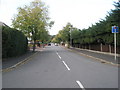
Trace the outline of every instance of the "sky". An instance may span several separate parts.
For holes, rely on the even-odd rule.
[[[42,0],[48,7],[49,5],[49,17],[51,18],[50,20],[55,22],[55,23],[51,29],[49,29],[50,35],[54,35],[56,34],[66,26],[66,25],[69,21],[73,26],[74,27],[81,29],[87,28],[93,24],[94,24],[100,20],[105,18],[105,17],[108,13],[110,10],[115,8],[113,4],[114,4],[114,1],[119,1],[117,0]],[[0,0],[0,20],[9,26],[11,26],[12,22],[12,20],[11,20],[17,13],[17,8],[19,7],[23,7],[25,5],[29,5],[30,3],[31,2],[35,0]]]

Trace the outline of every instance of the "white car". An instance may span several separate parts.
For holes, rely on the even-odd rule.
[[[55,42],[55,46],[58,46],[57,42],[56,44]]]

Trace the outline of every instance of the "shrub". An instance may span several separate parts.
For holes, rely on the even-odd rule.
[[[23,54],[27,51],[27,47],[28,41],[24,34],[23,33],[19,31],[6,26],[3,26],[2,31],[2,57],[5,58],[9,57],[18,56]]]

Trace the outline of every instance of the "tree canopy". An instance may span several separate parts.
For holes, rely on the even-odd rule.
[[[84,44],[82,45],[87,44],[93,44],[97,43],[110,44],[112,45],[114,43],[114,39],[113,34],[111,31],[111,27],[114,25],[119,26],[120,28],[120,2],[114,2],[115,9],[110,11],[108,14],[109,15],[106,15],[105,19],[102,19],[98,22],[90,27],[89,28],[80,30],[80,29],[73,27],[73,25],[69,24],[66,25],[63,29],[64,30],[59,31],[59,32],[54,39],[54,41],[59,42],[59,43],[62,42],[69,42],[71,37],[72,41],[72,43],[76,44],[74,43]],[[120,33],[118,33],[117,36],[117,42],[118,40],[117,44],[119,47],[120,43]],[[68,26],[72,26],[71,28]]]
[[[49,20],[50,19],[48,15],[48,7],[44,5],[46,4],[40,0],[36,0],[32,2],[31,1],[30,5],[22,7],[19,7],[18,9],[18,13],[14,18],[12,21],[12,23],[13,27],[23,32],[27,37],[31,38],[34,42],[33,52],[35,49],[35,44],[36,40],[45,41],[47,41],[49,34],[48,30],[47,32],[48,27],[50,27],[54,24],[53,20],[51,23]]]

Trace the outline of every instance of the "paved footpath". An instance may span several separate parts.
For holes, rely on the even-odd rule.
[[[73,50],[81,53],[82,54],[83,54],[97,58],[105,61],[108,62],[118,65],[120,64],[120,56],[118,55],[116,60],[115,61],[114,56],[115,55],[111,54],[108,53],[95,51],[82,49],[78,48],[70,48],[70,50]]]
[[[35,52],[31,52],[33,51],[31,50],[20,56],[8,58],[2,60],[2,69],[5,69],[13,66],[19,63],[20,62],[25,61],[25,60],[33,55],[39,51],[42,51],[44,49],[42,48],[37,48]]]

